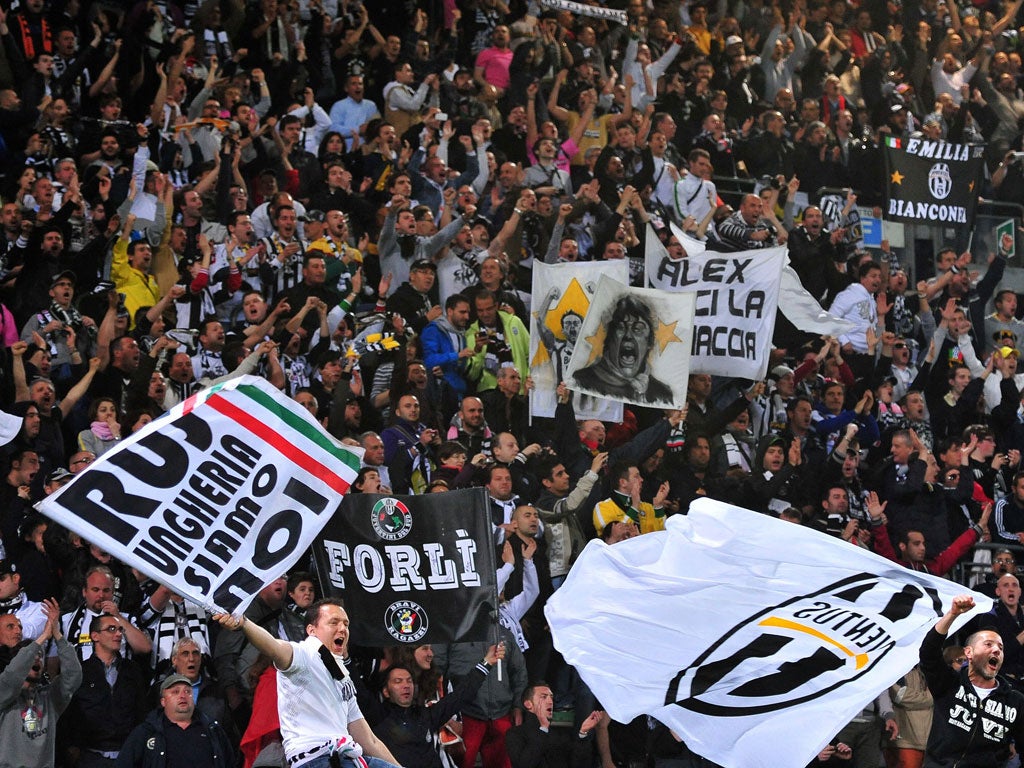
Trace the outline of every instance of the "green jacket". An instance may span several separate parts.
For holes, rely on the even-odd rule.
[[[498,316],[502,324],[505,340],[512,353],[513,363],[523,379],[520,394],[525,394],[525,381],[529,373],[529,331],[521,320],[514,314],[498,311]],[[496,376],[494,372],[486,370],[485,365],[487,345],[481,351],[469,359],[466,370],[467,378],[476,383],[477,393],[496,388]],[[475,342],[475,336],[480,327],[479,320],[470,325],[466,332],[467,345],[472,346]]]

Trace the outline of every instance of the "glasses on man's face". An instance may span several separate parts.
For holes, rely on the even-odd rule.
[[[1011,558],[997,558],[993,561],[997,564],[1006,565],[1016,565],[1015,560]]]
[[[84,457],[71,461],[69,466],[75,466],[85,464],[89,464],[93,462],[93,458],[89,457]]]
[[[893,345],[894,350],[895,349],[906,349],[907,345],[903,343],[897,343]]]
[[[124,630],[121,626],[117,625],[111,625],[109,626],[103,627],[101,631],[106,632],[110,634],[123,634]]]

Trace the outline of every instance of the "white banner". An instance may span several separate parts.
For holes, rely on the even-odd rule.
[[[919,647],[926,632],[966,588],[951,581],[916,572],[819,532],[703,497],[690,505],[689,514],[670,517],[666,529],[612,545],[591,541],[545,609],[556,647],[576,669],[615,721],[626,722],[645,712],[667,725],[694,751],[726,768],[800,768],[806,765],[857,713],[917,662]],[[955,624],[991,608],[991,599],[974,594],[978,607]]]
[[[557,401],[555,391],[559,382],[567,380],[566,373],[578,335],[596,290],[600,276],[605,275],[625,285],[629,283],[628,264],[625,260],[599,262],[549,264],[535,263],[533,270],[530,351],[530,372],[534,385],[530,398],[532,416],[554,417]],[[577,419],[595,419],[619,424],[623,417],[622,401],[573,394],[573,405]]]
[[[197,394],[113,448],[63,488],[39,503],[38,510],[116,557],[212,612],[241,613],[264,585],[286,573],[308,547],[338,507],[360,467],[360,457],[326,433],[304,409],[260,377],[243,376]]]
[[[648,223],[646,242],[646,272],[649,286],[656,289],[693,295],[695,299],[693,338],[690,352],[692,369],[703,373],[758,380],[767,374],[779,294],[780,277],[787,251],[785,246],[727,254],[706,251],[694,253],[688,250],[685,258],[673,260]],[[691,241],[688,237],[683,243],[685,249]]]
[[[837,337],[853,329],[855,324],[832,315],[822,308],[820,304],[802,285],[797,274],[789,264],[787,255],[779,287],[778,307],[790,322],[798,329],[806,332]],[[670,229],[683,246],[689,258],[706,252],[706,243],[688,236],[674,224],[670,222]],[[661,254],[655,253],[654,258],[656,264],[660,264]],[[652,275],[651,263],[647,264],[647,274]],[[746,253],[762,253],[755,250]],[[745,254],[730,254],[736,256]]]
[[[566,10],[577,15],[610,20],[625,26],[628,20],[626,12],[622,10],[610,9],[597,6],[588,5],[570,0],[539,0],[543,6],[556,10]]]
[[[797,273],[788,262],[782,272],[779,306],[786,317],[797,329],[807,332],[838,337],[856,328],[854,323],[831,314],[821,307],[820,303],[804,288]]]
[[[672,294],[655,289],[633,288],[602,275],[575,345],[568,369],[566,381],[569,388],[587,395],[611,398],[641,406],[682,408],[686,402],[695,296],[691,294]]]

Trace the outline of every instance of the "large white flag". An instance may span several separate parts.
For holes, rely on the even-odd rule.
[[[197,394],[113,448],[63,488],[37,505],[40,511],[131,566],[209,610],[241,613],[263,586],[286,573],[308,547],[338,507],[359,469],[360,457],[325,432],[304,409],[260,377],[243,376]]]
[[[652,226],[648,224],[645,249],[646,273],[649,286],[666,291],[693,294],[696,298],[690,367],[695,371],[717,375],[758,380],[767,374],[779,296],[780,278],[787,251],[784,246],[738,253],[690,252],[683,258],[674,261],[658,239]],[[683,248],[691,241],[687,237]]]
[[[546,615],[558,649],[580,674],[612,717],[624,723],[645,712],[667,725],[694,751],[727,768],[795,768],[805,766],[864,706],[916,664],[922,638],[965,587],[940,578],[915,572],[825,534],[709,499],[692,503],[688,515],[669,518],[666,529],[612,545],[592,540],[571,570],[565,583],[546,604]],[[989,610],[992,600],[976,594],[976,613]]]
[[[630,281],[627,260],[552,264],[534,263],[532,293],[533,299],[530,333],[530,373],[534,386],[530,395],[531,415],[553,418],[557,403],[555,391],[559,382],[564,381],[572,353],[601,275],[605,275],[625,285]],[[620,400],[574,394],[573,405],[577,419],[591,419],[619,423],[623,417],[623,404]]]

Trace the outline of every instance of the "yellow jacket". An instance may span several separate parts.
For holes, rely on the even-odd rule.
[[[120,238],[114,243],[111,270],[111,276],[117,290],[125,295],[125,305],[129,313],[129,327],[134,328],[134,322],[135,312],[141,307],[153,306],[158,303],[162,295],[158,284],[154,277],[130,266],[128,260],[127,249],[129,242]]]

